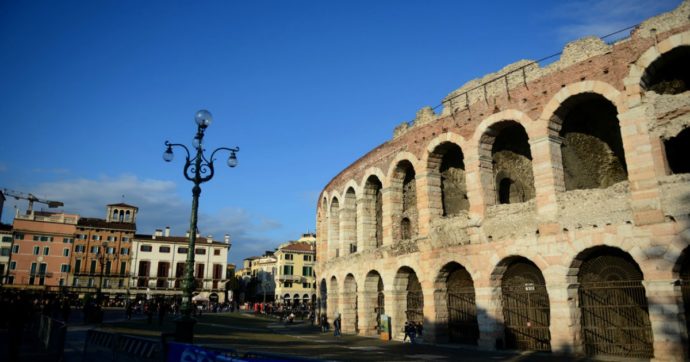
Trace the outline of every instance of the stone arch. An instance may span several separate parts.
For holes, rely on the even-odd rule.
[[[393,301],[394,309],[392,317],[392,333],[395,338],[400,338],[404,335],[402,331],[405,322],[424,324],[424,316],[423,312],[424,302],[421,284],[415,271],[411,267],[403,266],[397,270],[393,283]]]
[[[347,274],[344,281],[343,294],[343,305],[342,328],[343,333],[358,334],[358,305],[357,284],[355,278],[352,274]]]
[[[492,274],[492,280],[496,283],[500,283],[500,297],[503,314],[504,338],[500,344],[509,349],[550,351],[550,302],[543,275],[539,267],[527,258],[520,256],[511,256],[501,260]]]
[[[328,235],[329,255],[329,259],[338,257],[340,254],[340,206],[339,201],[337,196],[333,196],[330,203],[329,210],[329,222]]]
[[[520,123],[513,120],[504,120],[490,124],[479,139],[480,176],[485,195],[485,204],[490,205],[498,203],[516,203],[523,202],[533,199],[536,193],[532,168],[532,158],[527,130]]]
[[[395,163],[389,174],[390,196],[389,200],[390,204],[392,233],[394,242],[402,241],[404,236],[408,236],[409,239],[416,237],[418,233],[418,219],[417,198],[416,175],[416,170],[413,163],[408,159],[403,159]],[[403,225],[407,228],[407,235],[403,235]]]
[[[357,197],[354,187],[351,186],[345,191],[343,199],[344,199],[342,210],[340,214],[341,220],[341,255],[347,255],[356,251],[358,242],[357,237],[358,237],[357,206]]]
[[[357,216],[362,226],[362,237],[360,241],[363,250],[367,250],[377,248],[383,245],[383,185],[380,178],[376,174],[371,174],[363,181],[361,203],[362,201],[361,213]]]
[[[634,85],[638,85],[638,87],[628,87],[632,95],[635,93],[641,94],[653,84],[649,81],[655,71],[650,66],[654,63],[660,60],[662,56],[679,48],[684,48],[690,44],[690,31],[686,31],[671,36],[652,46],[645,51],[630,68],[628,75],[625,80],[625,84]],[[664,64],[658,62],[657,67]],[[689,85],[686,82],[686,87]]]
[[[645,288],[642,283],[644,279],[643,272],[630,254],[616,247],[601,245],[582,250],[571,263],[569,281],[578,291],[572,300],[577,309],[573,314],[577,317],[582,351],[589,356],[613,356],[639,358],[653,358],[653,339]]]
[[[551,98],[544,107],[538,121],[540,128],[537,131],[542,135],[545,130],[547,134],[553,136],[558,136],[562,125],[562,119],[554,118],[556,112],[570,97],[586,93],[592,93],[600,96],[607,100],[615,106],[618,114],[622,113],[627,109],[623,98],[623,94],[607,82],[590,80],[591,81],[583,81],[569,84],[562,88],[555,94]],[[546,130],[540,127],[546,125]]]
[[[617,106],[603,95],[592,92],[580,92],[560,102],[559,106],[549,118],[549,132],[556,132],[561,143],[560,149],[562,170],[565,190],[605,188],[619,182],[627,180],[627,168],[620,129]]]
[[[676,136],[664,141],[664,148],[667,162],[669,166],[669,170],[673,174],[690,173],[690,157],[686,156],[690,154],[690,127],[688,127],[679,132]]]
[[[436,216],[454,216],[469,210],[469,199],[467,195],[465,156],[458,140],[459,136],[451,137],[449,133],[443,138],[437,137],[429,146],[422,163],[426,165],[430,187],[428,191],[429,197],[429,208],[435,211]],[[449,138],[453,140],[444,140]]]
[[[468,270],[462,265],[453,261],[444,265],[439,272],[434,282],[434,298],[436,306],[436,333],[439,341],[461,344],[477,345],[479,332],[474,282]]]
[[[375,335],[379,334],[379,323],[381,315],[386,313],[385,308],[385,297],[383,279],[377,270],[371,270],[366,275],[364,282],[364,290],[362,293],[362,306],[363,312],[359,313],[361,317],[360,333],[364,335]]]

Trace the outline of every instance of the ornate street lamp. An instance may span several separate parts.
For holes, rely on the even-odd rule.
[[[173,160],[173,147],[181,147],[186,153],[185,165],[183,172],[185,178],[195,184],[192,190],[193,197],[190,223],[188,249],[182,286],[183,292],[181,307],[181,317],[176,320],[175,339],[180,342],[193,343],[193,329],[196,321],[192,318],[192,294],[194,287],[194,265],[196,236],[197,232],[198,204],[201,191],[200,184],[208,181],[214,176],[214,164],[216,151],[225,150],[231,152],[226,164],[230,167],[237,167],[237,160],[236,153],[239,152],[239,147],[232,148],[222,147],[215,149],[209,158],[204,157],[203,139],[205,131],[212,121],[212,115],[206,110],[200,110],[194,115],[198,127],[192,143],[195,153],[192,157],[188,148],[182,144],[177,144],[164,141],[167,148],[162,157],[167,163]]]
[[[102,243],[96,256],[97,260],[100,265],[100,276],[99,285],[97,291],[97,301],[98,305],[101,305],[103,300],[102,293],[104,278],[104,271],[106,263],[111,261],[115,259],[117,255],[113,254],[107,253],[108,249],[108,243],[106,241],[102,242]]]

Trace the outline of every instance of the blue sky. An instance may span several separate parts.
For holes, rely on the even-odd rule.
[[[0,1],[0,116],[3,140],[0,144],[0,187],[65,202],[64,210],[92,217],[105,217],[105,205],[122,201],[139,206],[138,232],[147,234],[169,225],[175,235],[183,234],[188,227],[192,184],[182,177],[183,155],[178,151],[172,164],[163,162],[164,140],[190,144],[195,132],[193,116],[198,109],[206,108],[215,116],[205,138],[207,148],[240,146],[238,168],[225,168],[226,153],[220,157],[214,179],[202,186],[199,231],[220,238],[228,232],[233,240],[230,261],[237,263],[314,228],[317,195],[332,177],[374,147],[391,139],[395,125],[412,119],[419,108],[439,105],[442,98],[468,81],[521,59],[537,59],[560,51],[567,42],[586,35],[604,35],[678,6],[679,0],[507,1],[503,2],[438,0],[400,1],[20,1]],[[26,209],[25,201],[6,201],[2,222],[11,223],[15,206]]]

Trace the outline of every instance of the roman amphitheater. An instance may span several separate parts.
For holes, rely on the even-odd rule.
[[[340,313],[344,333],[374,336],[380,333],[378,321],[390,319],[392,339],[402,340],[404,321],[422,322],[424,342],[468,345],[483,349],[511,349],[594,356],[617,356],[674,360],[687,359],[690,307],[690,1],[685,1],[674,11],[651,18],[630,31],[630,36],[610,43],[592,36],[567,44],[557,60],[547,65],[524,60],[468,83],[444,98],[437,114],[429,107],[418,110],[415,120],[397,126],[391,140],[370,151],[334,177],[322,191],[317,207],[317,272],[321,311],[330,320]]]

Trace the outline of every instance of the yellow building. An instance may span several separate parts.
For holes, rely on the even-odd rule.
[[[285,243],[279,246],[275,253],[276,263],[275,288],[275,300],[285,304],[314,303],[316,299],[316,284],[314,271],[315,259],[315,245],[316,239],[315,234],[303,234],[299,240]]]

